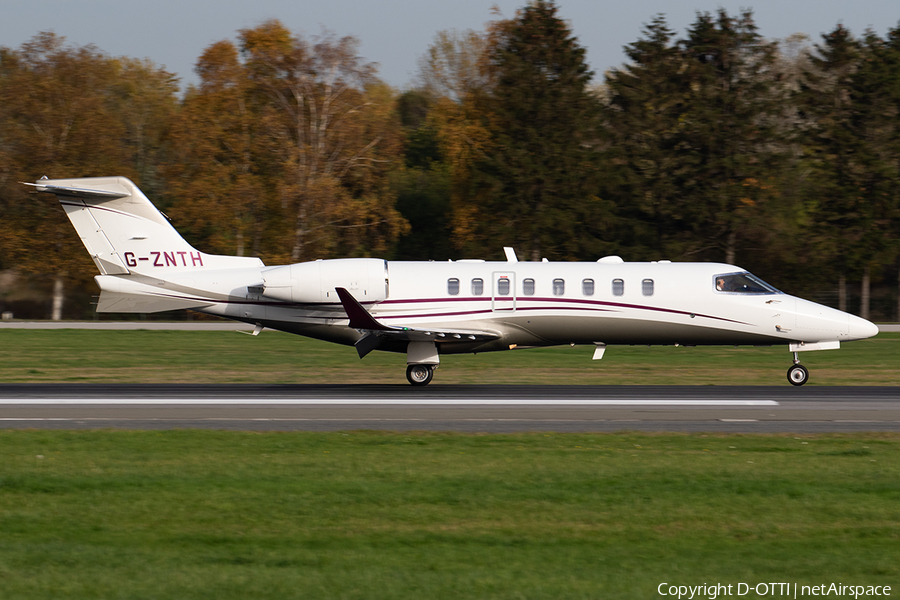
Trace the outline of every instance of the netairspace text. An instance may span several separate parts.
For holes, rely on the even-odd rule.
[[[891,586],[875,585],[849,585],[841,583],[825,583],[817,585],[805,585],[789,582],[774,582],[750,584],[746,583],[727,584],[678,585],[665,582],[660,584],[657,589],[659,595],[681,599],[707,598],[711,600],[722,597],[747,596],[752,593],[757,597],[788,597],[792,598],[809,597],[824,597],[828,596],[849,598],[876,597],[891,597]]]

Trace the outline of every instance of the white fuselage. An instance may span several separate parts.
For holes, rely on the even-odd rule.
[[[481,261],[397,262],[374,259],[338,259],[284,266],[201,271],[188,265],[145,286],[148,293],[195,302],[196,310],[267,327],[340,343],[354,344],[362,334],[348,326],[347,316],[333,289],[346,287],[377,321],[393,327],[445,330],[482,330],[498,334],[490,341],[436,341],[440,353],[480,352],[515,347],[567,344],[595,344],[768,345],[846,341],[874,336],[872,323],[843,312],[779,292],[749,293],[716,290],[716,276],[742,272],[738,266],[715,263],[671,263],[666,261],[641,263],[485,262]],[[110,275],[97,278],[102,288],[108,290]],[[381,349],[405,351],[403,347]]]

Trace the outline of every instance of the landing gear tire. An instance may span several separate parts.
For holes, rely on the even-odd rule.
[[[799,364],[795,364],[790,367],[787,372],[787,378],[790,383],[795,386],[802,386],[808,381],[809,375],[808,370],[803,366]]]
[[[422,364],[412,364],[407,367],[406,375],[410,384],[414,386],[423,386],[427,385],[432,381],[434,373],[434,369],[432,365]]]

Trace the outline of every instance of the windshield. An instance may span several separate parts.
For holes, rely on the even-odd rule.
[[[720,292],[724,292],[748,294],[770,294],[781,293],[780,291],[748,272],[736,273],[717,275],[713,278],[716,291]]]

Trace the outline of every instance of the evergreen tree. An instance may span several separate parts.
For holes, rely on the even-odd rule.
[[[822,36],[822,43],[815,46],[815,51],[810,58],[810,67],[804,74],[797,100],[803,115],[810,123],[806,137],[808,152],[812,155],[814,174],[811,187],[815,198],[816,232],[817,250],[828,256],[838,272],[839,308],[847,310],[846,283],[847,270],[853,261],[843,244],[833,244],[845,232],[840,221],[848,208],[841,205],[852,187],[849,164],[849,149],[855,144],[852,132],[852,77],[859,67],[861,49],[859,44],[841,24],[831,32]]]
[[[778,199],[777,184],[773,177],[784,151],[778,126],[785,89],[778,85],[775,45],[760,38],[749,10],[734,18],[721,9],[716,16],[701,12],[684,39],[677,40],[661,15],[645,26],[643,38],[625,48],[631,62],[608,73],[605,129],[610,135],[608,154],[624,176],[615,196],[623,220],[635,234],[631,243],[638,254],[683,259],[712,259],[735,263],[738,247],[752,247],[764,233],[770,205]]]
[[[765,203],[772,200],[773,181],[768,177],[779,161],[779,132],[776,127],[783,102],[775,78],[776,46],[759,35],[750,11],[743,11],[739,17],[731,17],[721,8],[715,18],[708,13],[701,13],[679,45],[687,64],[683,75],[689,79],[689,94],[680,134],[679,149],[685,159],[684,176],[680,182],[683,193],[678,209],[692,227],[693,247],[685,249],[685,253],[707,258],[716,258],[732,264],[736,261],[737,248],[744,241],[753,237],[747,231],[759,227]]]
[[[897,122],[900,112],[900,49],[890,38],[883,40],[869,30],[863,40],[863,62],[853,78],[855,112],[853,126],[858,138],[852,171],[854,188],[850,197],[852,211],[849,216],[852,236],[852,246],[862,277],[860,317],[870,318],[870,288],[873,272],[878,266],[891,259],[896,249],[897,241],[890,238],[890,220],[897,206],[898,189],[900,185],[900,153]]]
[[[674,250],[679,236],[686,229],[677,206],[677,199],[681,193],[678,184],[681,158],[679,139],[682,118],[687,106],[687,81],[678,74],[684,70],[685,62],[674,41],[674,32],[669,29],[663,15],[658,15],[644,29],[644,37],[626,47],[625,51],[631,62],[621,68],[611,70],[606,77],[606,102],[604,108],[604,128],[609,138],[603,157],[613,165],[614,178],[606,179],[611,194],[618,198],[619,225],[617,238],[621,245],[628,247],[632,258],[658,258]]]
[[[397,198],[397,209],[410,224],[410,231],[399,238],[394,251],[394,260],[445,260],[454,257],[451,246],[451,225],[450,170],[441,151],[437,128],[429,118],[429,114],[434,104],[434,97],[428,92],[420,89],[406,91],[398,98],[397,107],[405,138],[404,151],[404,168],[396,170],[392,175],[392,189]]]
[[[839,307],[847,310],[846,285],[848,278],[862,278],[862,315],[867,317],[869,310],[869,287],[873,268],[891,259],[897,250],[889,231],[895,216],[900,178],[900,134],[896,122],[900,108],[900,44],[897,39],[897,30],[891,31],[885,41],[869,31],[861,42],[840,25],[824,36],[805,79],[800,96],[803,107],[815,122],[808,135],[810,149],[816,158],[817,225],[822,250],[828,253],[838,273]]]
[[[492,81],[486,100],[487,126],[494,146],[476,165],[477,206],[484,243],[496,254],[502,245],[513,245],[534,261],[543,256],[568,259],[593,257],[604,247],[602,236],[608,223],[609,211],[596,195],[598,174],[595,164],[599,117],[599,102],[588,90],[592,75],[584,60],[585,50],[580,47],[552,1],[536,0],[523,9],[515,18],[496,27],[489,43],[489,56]]]

